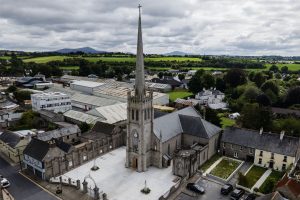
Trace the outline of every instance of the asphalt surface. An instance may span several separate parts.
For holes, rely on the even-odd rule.
[[[7,190],[12,194],[15,199],[16,200],[56,200],[58,199],[54,197],[33,183],[29,180],[18,173],[18,169],[19,168],[10,166],[7,162],[0,157],[0,174],[2,175],[9,180],[11,185]]]

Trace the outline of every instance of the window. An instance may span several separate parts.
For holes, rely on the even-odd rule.
[[[260,151],[260,152],[259,156],[263,156],[263,151]]]
[[[83,156],[83,159],[84,161],[87,160],[87,156]]]
[[[72,161],[69,161],[69,167],[72,167],[73,165]]]
[[[170,144],[168,144],[168,153],[170,156]]]
[[[147,120],[147,109],[145,109],[144,112],[144,120]]]
[[[286,164],[283,164],[282,166],[282,170],[285,171],[286,169]]]
[[[252,154],[253,154],[253,149],[249,149],[249,153]]]
[[[274,159],[274,153],[271,153],[271,159]]]
[[[136,121],[139,121],[139,112],[140,111],[136,110]]]
[[[262,158],[259,158],[259,160],[258,164],[260,164],[261,166],[262,162]]]
[[[233,145],[231,143],[231,149],[233,149]]]
[[[150,113],[151,115],[151,111],[152,110],[148,109],[148,118],[149,120],[151,118]]]
[[[134,110],[132,110],[132,120],[134,120]]]
[[[243,149],[242,145],[241,147],[240,145],[240,151],[244,150]]]
[[[234,152],[234,157],[237,158],[238,158],[238,153],[236,152]]]
[[[287,156],[284,156],[283,162],[287,162]]]

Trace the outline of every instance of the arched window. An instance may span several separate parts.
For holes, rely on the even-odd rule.
[[[136,110],[136,121],[139,121],[139,112],[140,111]]]
[[[134,110],[132,108],[132,120],[134,120]]]

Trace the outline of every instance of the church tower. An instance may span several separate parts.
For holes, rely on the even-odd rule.
[[[152,91],[146,91],[145,87],[144,72],[144,66],[143,43],[142,38],[141,15],[141,7],[139,4],[138,36],[137,43],[136,68],[135,72],[136,74],[134,91],[128,91],[127,116],[127,137],[126,160],[126,167],[135,169],[139,172],[144,172],[151,164],[151,138],[153,126],[153,95]]]

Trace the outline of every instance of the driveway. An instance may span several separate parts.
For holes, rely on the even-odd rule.
[[[58,199],[54,197],[33,183],[29,180],[18,173],[18,169],[17,167],[13,167],[6,162],[5,160],[0,157],[0,174],[2,175],[9,180],[11,185],[8,189],[8,190],[13,196],[16,200],[56,200]]]

